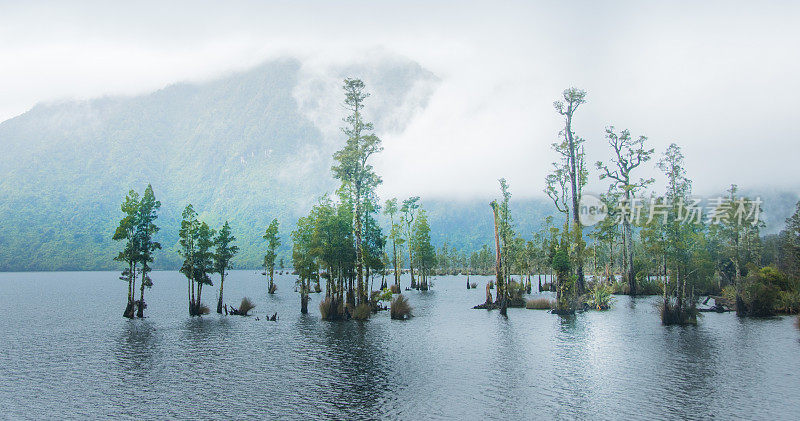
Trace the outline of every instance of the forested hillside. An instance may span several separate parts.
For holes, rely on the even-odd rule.
[[[216,227],[229,219],[242,250],[234,264],[240,267],[257,267],[263,255],[261,234],[273,217],[279,218],[284,244],[281,254],[288,259],[288,233],[299,215],[333,185],[330,173],[330,157],[337,140],[312,120],[322,103],[302,103],[304,91],[314,91],[322,98],[328,81],[307,76],[297,60],[272,61],[249,71],[206,83],[174,85],[145,96],[109,98],[35,106],[31,111],[0,124],[0,220],[5,221],[0,234],[0,270],[52,270],[117,268],[112,259],[119,246],[110,239],[121,215],[119,205],[130,188],[141,192],[151,182],[157,197],[163,204],[158,221],[162,228],[159,236],[164,248],[156,257],[156,268],[177,267],[177,229],[182,207],[191,202],[202,218]],[[395,60],[361,69],[356,66],[338,70],[342,73],[363,70],[370,81],[383,114],[392,115],[394,110],[410,108],[409,101],[421,101],[404,93],[430,92],[437,78],[414,63]],[[333,73],[331,89],[338,94],[340,76]],[[396,118],[384,123],[398,125]]]
[[[273,217],[278,219],[283,243],[277,254],[289,265],[291,244],[288,236],[299,216],[305,214],[322,193],[336,189],[330,170],[332,153],[342,145],[340,80],[349,75],[361,75],[371,88],[370,115],[378,133],[401,131],[416,110],[423,109],[438,84],[437,77],[414,62],[394,58],[331,69],[305,69],[300,61],[287,59],[269,62],[248,71],[207,82],[175,85],[137,97],[114,97],[40,105],[15,118],[0,123],[0,221],[0,270],[81,270],[116,269],[120,265],[112,260],[120,246],[110,239],[121,216],[119,206],[130,188],[142,193],[149,182],[162,204],[157,223],[162,228],[157,237],[164,247],[155,257],[155,268],[176,268],[179,264],[177,249],[180,211],[191,202],[201,218],[216,228],[229,219],[241,251],[232,263],[238,269],[259,267],[264,253],[263,232]],[[422,197],[422,204],[428,213],[432,240],[437,247],[445,242],[467,254],[492,241],[490,198],[465,200]],[[554,211],[550,200],[515,198],[511,210],[518,232],[528,238]],[[797,195],[772,193],[763,205],[770,224],[767,231],[777,231],[791,211]]]

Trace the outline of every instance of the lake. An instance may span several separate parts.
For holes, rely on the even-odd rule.
[[[664,327],[660,323],[655,297],[616,297],[612,310],[561,317],[539,310],[509,309],[507,320],[494,311],[470,309],[484,300],[485,277],[472,276],[480,287],[466,291],[464,277],[435,277],[431,292],[406,291],[416,316],[407,322],[390,320],[388,312],[380,312],[367,322],[321,322],[317,305],[321,294],[313,294],[308,315],[302,315],[292,275],[277,276],[278,292],[268,296],[265,277],[254,271],[233,271],[226,280],[225,301],[235,305],[246,295],[257,304],[252,317],[209,315],[197,318],[188,317],[185,278],[177,272],[153,272],[154,287],[144,293],[148,306],[145,320],[123,319],[127,288],[115,272],[0,273],[0,413],[4,418],[239,419],[481,419],[485,418],[628,419],[800,419],[800,333],[793,317],[742,320],[731,314],[705,313],[696,327]],[[215,309],[216,288],[205,288],[204,303]],[[277,323],[265,318],[277,311]]]

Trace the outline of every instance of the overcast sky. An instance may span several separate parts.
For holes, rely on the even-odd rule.
[[[800,149],[797,103],[800,90],[800,2],[679,2],[563,2],[399,2],[201,2],[25,2],[0,0],[0,121],[21,114],[39,102],[120,94],[143,94],[179,81],[202,81],[253,66],[271,58],[289,55],[314,62],[344,62],[375,51],[404,56],[421,64],[442,79],[427,108],[413,118],[404,132],[384,136],[385,150],[376,165],[385,178],[384,193],[403,194],[482,196],[497,192],[497,177],[506,176],[517,196],[541,195],[544,177],[555,154],[550,150],[562,123],[551,106],[564,88],[575,85],[588,91],[588,102],[576,114],[575,132],[586,139],[589,162],[608,158],[603,128],[610,124],[646,135],[659,154],[672,141],[684,147],[689,176],[695,180],[696,193],[707,194],[720,191],[733,182],[748,188],[772,187],[797,190],[800,167],[795,161]],[[642,171],[643,177],[657,173],[652,165]],[[597,182],[590,189],[603,189]]]

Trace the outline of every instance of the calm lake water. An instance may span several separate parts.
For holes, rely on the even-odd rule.
[[[417,316],[408,321],[393,321],[385,311],[366,322],[322,322],[318,314],[318,294],[313,294],[309,315],[301,315],[291,275],[278,276],[278,294],[268,297],[264,277],[253,271],[233,271],[226,282],[226,301],[236,304],[245,294],[256,302],[255,317],[209,315],[193,319],[187,316],[186,281],[178,272],[154,272],[155,287],[145,293],[149,307],[144,320],[123,319],[126,288],[116,272],[0,273],[0,414],[6,418],[238,419],[296,419],[319,418],[356,419],[481,419],[485,418],[632,419],[800,419],[800,335],[792,317],[741,321],[732,314],[705,314],[697,327],[662,327],[652,298],[617,297],[613,310],[561,317],[542,311],[510,308],[508,320],[497,313],[470,309],[484,300],[484,289],[466,290],[464,277],[437,277],[432,292],[406,292]],[[204,301],[213,309],[217,292],[207,287]],[[265,321],[265,315],[278,311],[278,322]],[[483,286],[485,277],[471,277]]]

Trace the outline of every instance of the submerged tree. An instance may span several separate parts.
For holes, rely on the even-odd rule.
[[[665,252],[668,270],[665,280],[664,299],[662,310],[662,323],[667,324],[686,324],[696,323],[696,313],[693,290],[687,287],[691,255],[689,228],[691,224],[682,224],[681,205],[689,203],[689,196],[691,192],[691,181],[686,176],[684,165],[684,156],[679,146],[673,143],[667,149],[658,163],[658,167],[664,172],[667,178],[666,194],[664,203],[668,208],[664,224]]]
[[[363,116],[364,100],[369,97],[364,84],[361,80],[347,78],[344,82],[345,99],[344,104],[350,114],[344,119],[345,125],[342,130],[347,137],[346,145],[334,154],[335,164],[332,168],[334,176],[341,181],[340,194],[345,195],[353,207],[353,230],[355,237],[356,261],[356,291],[358,304],[366,303],[368,298],[364,282],[364,250],[362,244],[365,204],[374,194],[375,187],[381,183],[381,179],[374,171],[373,167],[368,162],[372,155],[382,151],[381,141],[376,135],[372,133],[373,127],[372,123],[365,121]]]
[[[318,265],[314,258],[321,258],[319,246],[319,238],[315,238],[316,230],[316,225],[318,221],[316,213],[312,211],[311,215],[299,219],[295,229],[291,234],[293,244],[292,253],[292,261],[299,277],[297,281],[301,298],[301,314],[307,314],[311,279],[317,275]]]
[[[574,236],[577,278],[576,286],[579,294],[584,292],[583,246],[582,231],[578,210],[581,192],[585,177],[585,169],[583,165],[583,150],[581,144],[585,141],[576,136],[572,128],[574,114],[580,105],[585,103],[586,91],[571,87],[562,92],[563,101],[555,101],[554,106],[557,112],[564,117],[564,128],[560,133],[563,137],[563,141],[553,146],[566,158],[566,168],[570,184]]]
[[[160,243],[155,241],[153,237],[160,229],[155,223],[161,203],[155,199],[152,186],[148,185],[141,199],[136,191],[130,190],[122,204],[121,209],[125,215],[121,220],[113,235],[112,239],[116,241],[125,241],[124,247],[114,259],[128,264],[128,266],[122,273],[121,279],[128,282],[128,301],[123,315],[128,318],[143,317],[146,304],[144,300],[144,289],[152,286],[152,281],[149,275],[154,251],[161,248]],[[135,299],[136,276],[141,274],[139,301]]]
[[[416,220],[414,224],[413,235],[411,245],[414,250],[414,254],[417,258],[420,273],[421,281],[418,285],[418,289],[425,291],[429,289],[428,275],[435,263],[435,249],[431,243],[430,232],[426,213],[423,209],[419,209]]]
[[[197,315],[208,313],[208,309],[202,305],[202,291],[204,285],[213,286],[210,274],[214,273],[214,254],[212,250],[214,243],[214,239],[215,231],[209,227],[206,222],[201,222],[196,233],[196,249],[194,261],[195,274],[194,278],[197,285],[196,310]]]
[[[384,208],[384,213],[389,216],[391,224],[389,238],[392,243],[392,257],[391,262],[393,268],[395,284],[399,291],[400,286],[400,272],[397,248],[403,244],[404,240],[401,235],[401,227],[399,223],[395,223],[394,217],[399,211],[396,198],[393,198],[386,201]]]
[[[610,190],[617,190],[624,198],[627,207],[633,207],[633,200],[637,192],[652,183],[654,179],[632,179],[631,172],[642,164],[650,160],[655,149],[645,149],[644,145],[647,138],[643,135],[634,140],[628,130],[623,130],[619,135],[614,132],[614,126],[606,127],[606,138],[615,155],[611,160],[613,168],[599,161],[595,164],[601,172],[600,179],[612,179]],[[622,215],[623,235],[623,251],[626,257],[627,267],[625,279],[629,286],[629,295],[637,295],[634,267],[634,251],[631,224],[631,212],[626,212]]]
[[[135,286],[137,270],[137,266],[139,261],[139,248],[136,237],[137,219],[140,198],[136,191],[130,190],[120,207],[125,216],[120,221],[119,225],[116,229],[112,239],[116,241],[125,241],[123,249],[114,259],[128,264],[128,266],[122,273],[120,279],[128,282],[128,300],[123,316],[130,318],[134,318],[135,300]]]
[[[217,247],[213,256],[214,260],[214,271],[220,275],[220,286],[217,307],[217,313],[222,313],[223,307],[223,291],[226,272],[230,266],[230,261],[238,252],[238,246],[231,244],[237,239],[232,235],[228,221],[225,221],[217,236],[214,239],[214,245]]]
[[[267,240],[267,252],[264,257],[263,267],[265,268],[265,274],[269,276],[268,293],[273,295],[277,288],[274,282],[274,273],[276,257],[277,257],[276,250],[281,245],[281,241],[278,235],[278,223],[277,219],[273,219],[263,235],[263,239]]]
[[[411,288],[417,288],[416,281],[414,275],[414,267],[413,248],[411,245],[413,234],[413,224],[416,212],[419,207],[419,197],[415,196],[404,200],[400,210],[405,228],[406,240],[409,245],[408,250],[409,264],[409,268],[411,279]]]
[[[200,222],[191,204],[183,210],[181,225],[179,232],[180,255],[185,259],[180,270],[187,278],[188,285],[189,311],[190,316],[196,316],[207,313],[208,309],[202,305],[202,291],[203,285],[213,285],[209,274],[214,272],[214,257],[212,251],[214,231],[204,222]]]
[[[145,287],[149,288],[152,287],[152,281],[149,275],[151,271],[150,263],[153,263],[153,252],[161,248],[161,243],[154,241],[153,237],[160,229],[155,223],[157,216],[157,212],[160,208],[161,204],[155,197],[152,187],[149,183],[139,204],[137,213],[136,230],[137,245],[139,249],[138,256],[141,263],[140,299],[138,301],[137,317],[141,318],[144,317],[143,313],[146,306],[143,295]]]

